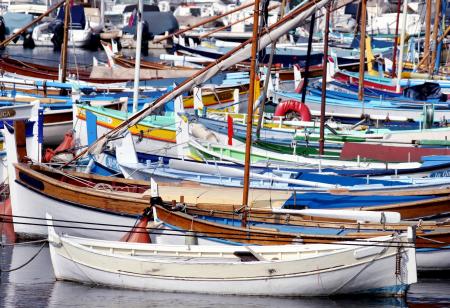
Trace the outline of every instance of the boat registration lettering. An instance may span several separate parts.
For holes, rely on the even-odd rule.
[[[15,116],[16,114],[16,113],[15,109],[5,109],[0,111],[0,117],[1,119],[5,118],[9,118]]]
[[[449,177],[450,175],[450,169],[448,169],[440,171],[432,172],[429,177],[431,178],[435,177],[433,178]]]

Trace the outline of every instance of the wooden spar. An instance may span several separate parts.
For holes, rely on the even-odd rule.
[[[326,107],[327,74],[328,52],[329,29],[330,17],[331,5],[332,1],[326,5],[326,17],[325,24],[324,43],[324,47],[323,51],[324,57],[323,63],[322,80],[321,106],[320,121],[319,147],[319,155],[324,155],[324,145],[325,139],[324,134],[325,114],[326,110],[325,105]]]
[[[249,183],[251,150],[253,126],[253,107],[255,96],[254,94],[256,74],[256,58],[258,47],[259,14],[260,8],[260,0],[255,0],[254,4],[253,23],[253,31],[252,38],[253,38],[251,54],[250,75],[250,79],[248,99],[247,119],[246,138],[244,174],[243,193],[243,198],[242,205],[246,208],[248,205]],[[241,223],[243,227],[247,227],[247,211],[244,209]]]
[[[307,86],[308,86],[308,78],[310,62],[311,55],[312,49],[312,42],[314,29],[315,25],[316,13],[314,12],[311,16],[310,24],[308,41],[307,54],[305,67],[304,76],[305,74],[304,81],[302,91],[301,103],[305,103]],[[327,58],[326,60],[323,61],[327,61]]]
[[[399,62],[398,67],[397,73],[396,92],[400,93],[401,89],[400,86],[400,82],[402,73],[403,65],[403,61],[404,45],[405,41],[406,25],[407,12],[408,4],[408,0],[403,0],[403,8],[402,25],[401,40],[400,45],[400,49],[398,61]]]
[[[108,138],[117,134],[138,122],[138,121],[152,112],[156,108],[165,103],[165,100],[175,95],[193,80],[203,75],[208,71],[222,62],[229,59],[233,54],[244,48],[249,44],[253,42],[254,38],[250,38],[245,42],[229,51],[218,59],[196,73],[191,77],[182,82],[170,92],[165,93],[147,107],[133,115],[114,129],[105,134],[94,142],[94,143],[77,154],[71,161],[67,162],[64,166],[66,166],[78,159],[90,151],[95,151],[101,148],[106,142]],[[272,25],[268,28],[262,29],[261,35],[265,35],[271,31],[294,19],[299,15],[317,6],[317,2],[311,1],[291,11],[282,19]],[[322,1],[318,3],[325,4],[326,1]]]
[[[133,101],[133,113],[136,113],[138,109],[139,83],[140,78],[141,56],[142,35],[143,27],[142,15],[143,13],[143,0],[138,1],[137,24],[137,33],[136,48],[136,52],[135,59],[136,57],[135,66],[134,78]]]
[[[431,12],[432,0],[426,0],[426,11],[425,26],[424,53],[424,57],[429,55],[430,47],[430,43],[431,23]],[[428,62],[426,66],[427,68],[428,71],[429,64]],[[426,61],[429,62],[429,60]]]
[[[4,41],[0,42],[0,48],[2,47],[6,47],[9,43],[22,34],[30,27],[42,20],[42,19],[50,14],[55,10],[65,3],[65,0],[63,0],[56,4],[44,13],[32,21],[17,32]]]
[[[266,77],[264,81],[264,84],[260,102],[259,110],[259,114],[258,121],[256,129],[256,139],[258,140],[260,139],[260,135],[262,123],[265,107],[265,103],[267,96],[267,92],[269,84],[271,74],[271,70],[273,61],[274,54],[276,47],[276,41],[273,41],[271,47],[271,52],[269,58],[269,60],[267,66],[267,72]],[[286,4],[286,0],[282,0],[281,5],[278,16],[278,20],[279,20],[283,17]]]
[[[425,65],[427,70],[428,70],[428,67],[429,63],[425,63],[429,58],[430,57],[430,53],[429,52],[425,54],[423,58],[419,61],[418,66],[420,67]],[[443,35],[442,35],[438,38],[437,43],[438,45],[450,32],[450,27],[449,25],[445,31],[444,31]]]
[[[401,5],[401,1],[399,0],[397,2],[397,6],[396,25],[394,41],[393,63],[392,68],[391,77],[394,78],[396,74],[395,71],[396,66],[396,62],[398,47],[398,39],[399,23],[400,11]]]
[[[365,47],[366,29],[366,22],[367,24],[366,18],[367,14],[366,13],[366,1],[368,0],[362,0],[360,4],[361,5],[360,34],[360,57],[359,70],[358,93],[358,100],[361,101],[364,99],[364,82],[365,62],[365,51],[366,45]]]
[[[171,34],[169,34],[159,39],[152,41],[155,43],[159,43],[170,38],[174,36],[179,35],[190,30],[206,24],[219,19],[223,17],[227,16],[243,9],[251,6],[255,3],[254,2],[250,2],[250,3],[245,4],[238,7],[230,11],[220,15],[211,17],[205,20],[195,24],[192,26],[177,31]]]
[[[253,17],[252,15],[246,17],[235,21],[227,25],[222,26],[204,34],[199,36],[200,39],[202,39],[211,35],[218,32],[228,28],[234,25],[244,21]],[[268,8],[269,12],[270,11],[280,6],[279,3]]]
[[[441,0],[437,0],[436,3],[436,7],[434,24],[433,29],[433,38],[432,36],[433,43],[433,47],[431,56],[431,60],[429,64],[429,69],[428,71],[430,75],[434,72],[434,68],[436,57],[438,44],[437,39],[438,31],[439,27],[439,23],[441,7]]]
[[[361,1],[358,1],[358,7],[356,13],[356,23],[354,31],[354,36],[356,36],[360,31],[360,27],[361,11]]]
[[[61,78],[60,82],[64,83],[66,82],[67,70],[67,52],[68,52],[67,48],[68,44],[69,28],[70,10],[70,0],[66,0],[64,11],[65,15],[64,16],[64,32],[63,43],[61,51]]]

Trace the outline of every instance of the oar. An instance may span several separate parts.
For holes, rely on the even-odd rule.
[[[401,219],[400,213],[396,212],[385,212],[369,211],[347,210],[334,210],[312,209],[297,210],[287,209],[272,209],[272,212],[279,214],[302,215],[327,218],[342,219],[361,221],[367,222],[386,223],[399,223]]]

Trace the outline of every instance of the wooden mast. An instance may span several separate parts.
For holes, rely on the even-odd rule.
[[[136,44],[135,67],[134,78],[133,101],[133,113],[136,113],[138,109],[139,87],[141,58],[142,33],[143,29],[143,22],[142,18],[143,12],[143,0],[138,0],[137,23],[137,33]]]
[[[220,15],[211,17],[205,20],[195,24],[194,25],[181,30],[179,30],[171,34],[165,36],[159,39],[152,41],[155,43],[159,43],[172,37],[181,34],[197,27],[201,26],[229,15],[236,12],[253,5],[253,2],[252,2],[240,6],[230,11]]]
[[[396,26],[394,42],[393,62],[392,67],[391,77],[394,78],[396,74],[396,63],[398,47],[398,37],[399,25],[399,21],[401,5],[401,0],[397,0],[397,9],[396,22]]]
[[[407,16],[408,0],[403,0],[403,8],[402,25],[402,29],[400,41],[400,50],[398,60],[397,80],[396,87],[396,92],[400,94],[400,84],[403,66],[403,62],[404,46],[405,40],[406,24]]]
[[[360,55],[359,72],[358,95],[358,100],[362,101],[364,98],[364,84],[365,62],[365,52],[366,22],[366,15],[367,17],[366,10],[366,1],[368,0],[362,0],[360,4],[361,5],[360,32]]]
[[[326,107],[327,75],[328,51],[329,26],[330,20],[330,16],[331,6],[333,1],[331,1],[325,6],[326,8],[325,33],[324,34],[324,47],[323,51],[324,57],[323,63],[322,80],[321,106],[320,121],[319,147],[319,155],[324,155],[324,140],[325,142],[324,134],[325,114],[326,110],[325,105]],[[364,12],[366,11],[361,11]]]
[[[242,226],[246,228],[247,222],[247,212],[249,188],[250,160],[251,156],[252,134],[253,130],[252,126],[253,122],[253,114],[254,94],[256,74],[256,56],[259,42],[258,37],[259,20],[260,0],[255,0],[254,4],[253,25],[252,45],[251,54],[250,77],[249,91],[248,100],[247,119],[246,136],[245,159],[244,174],[243,197],[242,205],[244,206],[243,216],[241,222]]]
[[[436,58],[438,43],[438,39],[437,41],[438,35],[439,23],[441,7],[441,0],[437,0],[436,3],[436,7],[434,24],[433,29],[433,34],[432,38],[433,42],[433,48],[431,56],[431,60],[429,64],[429,74],[433,74],[434,72],[434,67]]]
[[[431,23],[431,12],[432,0],[426,0],[426,9],[425,26],[425,30],[424,49],[424,57],[429,55],[430,49],[430,43]],[[426,63],[426,67],[429,73],[429,57]]]
[[[64,32],[63,43],[61,51],[61,78],[60,82],[65,83],[66,81],[67,71],[66,73],[67,67],[67,53],[68,37],[70,13],[70,0],[66,0],[64,10],[65,15],[64,16]]]
[[[65,0],[62,0],[56,4],[44,13],[38,17],[28,24],[26,25],[13,35],[11,36],[7,39],[1,42],[0,43],[0,48],[2,47],[6,47],[9,43],[22,34],[30,27],[41,21],[42,19],[50,14],[65,3]]]

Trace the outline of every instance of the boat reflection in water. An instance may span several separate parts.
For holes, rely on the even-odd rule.
[[[427,279],[411,286],[406,300],[398,298],[372,298],[352,296],[333,298],[277,298],[246,296],[230,296],[151,292],[138,291],[98,287],[93,288],[85,285],[68,282],[55,281],[47,245],[32,262],[19,270],[9,273],[1,272],[0,307],[29,307],[30,303],[35,307],[64,307],[69,305],[75,307],[122,307],[126,306],[133,307],[228,307],[238,305],[242,307],[382,307],[442,307],[450,306],[450,279]],[[31,258],[39,249],[41,245],[13,246],[4,246],[1,250],[1,267],[5,270],[18,267]]]

